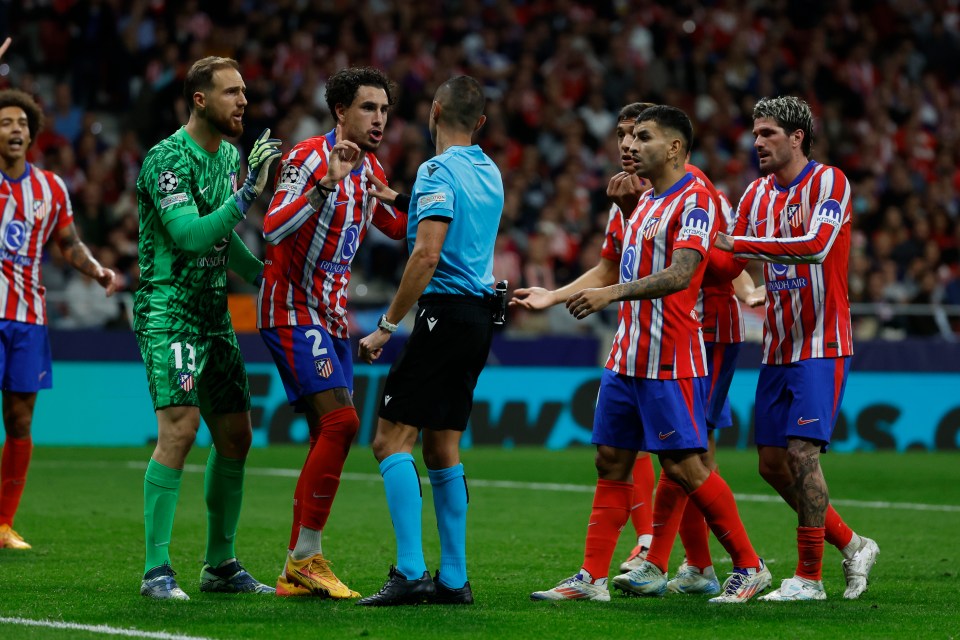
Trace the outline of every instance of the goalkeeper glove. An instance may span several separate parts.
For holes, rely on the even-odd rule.
[[[269,175],[269,169],[272,162],[282,154],[278,147],[281,143],[280,139],[269,138],[270,132],[269,128],[263,131],[254,144],[248,158],[248,173],[246,179],[241,187],[235,194],[236,203],[241,212],[245,215],[250,206],[263,191]]]

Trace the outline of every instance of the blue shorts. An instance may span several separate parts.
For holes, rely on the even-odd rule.
[[[724,343],[706,342],[706,346],[708,369],[708,380],[705,403],[706,409],[706,422],[708,429],[726,428],[733,425],[731,410],[728,395],[741,347],[741,343]]]
[[[594,421],[592,443],[623,449],[652,452],[691,450],[706,451],[707,436],[703,405],[705,394],[706,378],[692,378],[677,380],[660,380],[629,377],[605,369],[602,375]]]
[[[51,354],[47,326],[8,320],[0,320],[0,388],[7,391],[27,393],[35,393],[41,389],[48,389],[52,387],[52,377]]]
[[[260,333],[276,364],[290,404],[299,412],[306,411],[302,401],[304,397],[335,388],[346,388],[353,393],[353,369],[349,339],[334,338],[320,325],[304,325],[261,329]]]
[[[836,358],[814,358],[783,365],[762,365],[759,374],[755,406],[755,439],[757,445],[786,447],[788,438],[798,438],[820,443],[824,451],[829,443],[840,409],[850,364],[850,357]]]

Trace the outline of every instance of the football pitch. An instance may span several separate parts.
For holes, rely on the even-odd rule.
[[[955,453],[885,453],[829,454],[822,459],[835,507],[855,530],[876,539],[882,549],[867,593],[858,601],[844,601],[839,552],[827,545],[823,579],[830,600],[817,603],[747,603],[741,606],[715,606],[700,596],[674,595],[658,599],[632,598],[614,591],[611,602],[530,602],[529,592],[547,588],[578,570],[595,479],[592,449],[474,448],[463,453],[469,483],[468,566],[477,604],[472,607],[427,606],[373,609],[328,600],[201,594],[198,588],[206,523],[202,497],[204,449],[192,452],[184,479],[170,550],[181,587],[192,597],[189,602],[153,602],[138,595],[143,553],[142,480],[149,449],[37,448],[16,527],[34,547],[32,551],[0,550],[0,638],[103,638],[109,635],[145,638],[594,638],[959,638],[960,630],[960,457]],[[369,448],[352,450],[322,545],[340,579],[364,595],[374,593],[383,583],[396,553],[382,485]],[[272,584],[281,568],[289,530],[291,496],[306,447],[270,447],[251,451],[237,545],[240,559],[255,576]],[[795,516],[757,476],[755,452],[720,450],[721,472],[738,496],[741,514],[758,553],[767,560],[776,584],[792,574],[796,561]],[[428,483],[424,487],[425,554],[431,573],[439,562],[439,546]],[[719,544],[711,542],[718,575],[730,572],[730,561]],[[618,565],[635,542],[629,523],[613,560]],[[673,572],[683,556],[678,542],[670,567]]]

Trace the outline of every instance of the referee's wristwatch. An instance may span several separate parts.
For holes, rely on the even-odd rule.
[[[378,322],[378,328],[392,334],[396,332],[398,328],[398,324],[395,324],[388,321],[386,314],[382,314]]]

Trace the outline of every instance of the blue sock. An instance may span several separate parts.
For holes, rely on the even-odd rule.
[[[408,453],[398,453],[387,457],[378,465],[383,478],[388,506],[392,520],[397,544],[397,569],[410,580],[419,579],[426,570],[422,547],[422,495],[419,479],[412,455]]]
[[[468,501],[468,494],[463,465],[459,464],[449,468],[436,470],[427,470],[433,490],[435,509],[441,544],[440,581],[447,587],[456,589],[463,587],[467,580],[466,565],[466,520]]]

